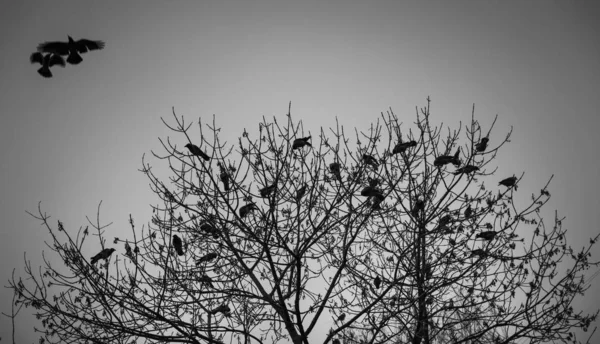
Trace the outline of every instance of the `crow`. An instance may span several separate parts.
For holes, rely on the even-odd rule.
[[[445,155],[437,157],[434,161],[434,166],[438,167],[441,166],[451,163],[455,165],[455,166],[459,166],[460,164],[459,156],[460,152],[460,148],[458,148],[454,156]]]
[[[411,210],[411,215],[412,213],[413,217],[417,217],[418,216],[420,211],[424,210],[425,206],[425,202],[422,200],[417,200]]]
[[[398,298],[396,295],[392,297],[390,302],[390,306],[393,307],[394,307],[396,302]]]
[[[52,77],[52,74],[49,68],[55,65],[60,65],[61,67],[65,67],[65,62],[63,58],[59,55],[49,53],[44,56],[43,54],[39,52],[31,53],[30,60],[31,63],[39,63],[43,66],[36,71],[42,76],[46,78]]]
[[[311,139],[311,136],[307,136],[309,137],[299,138],[295,139],[293,142],[292,149],[295,150],[302,147],[307,146],[312,147],[312,145],[307,141]]]
[[[175,250],[179,256],[180,256],[184,255],[182,240],[177,235],[173,235],[172,238],[172,243]]]
[[[478,256],[482,257],[486,256],[486,252],[482,249],[471,250],[471,257],[474,256]]]
[[[465,210],[464,212],[464,216],[467,220],[468,219],[472,216],[472,209],[470,203]]]
[[[222,182],[224,186],[224,190],[227,191],[231,190],[230,189],[230,180],[229,175],[224,169],[220,174],[220,179]]]
[[[370,165],[374,168],[376,169],[378,167],[378,163],[376,159],[372,156],[367,154],[363,154],[362,157],[362,158],[365,163],[365,164]]]
[[[98,260],[102,259],[107,260],[114,251],[117,251],[113,248],[106,248],[91,258],[91,262],[90,262],[93,266]]]
[[[221,312],[226,316],[230,316],[230,313],[231,311],[229,306],[225,304],[222,305],[214,309],[209,313],[214,314]]]
[[[485,240],[490,241],[494,239],[494,238],[497,234],[497,232],[493,231],[484,231],[486,232],[482,232],[476,235],[476,238],[481,238]]]
[[[203,263],[203,262],[207,262],[212,260],[218,257],[218,254],[214,252],[213,253],[209,253],[196,260],[196,265],[199,265]]]
[[[265,187],[260,190],[260,194],[262,198],[264,198],[268,197],[271,193],[275,191],[277,187],[277,182],[274,182],[273,184],[267,187]]]
[[[186,149],[187,147],[191,153],[196,156],[199,156],[206,161],[210,160],[210,157],[205,153],[197,146],[193,144],[189,143],[185,145]]]
[[[79,53],[85,53],[89,51],[103,49],[106,44],[102,41],[97,40],[97,41],[82,39],[74,41],[71,36],[68,36],[68,42],[61,42],[57,41],[51,42],[45,42],[38,45],[37,50],[42,53],[49,53],[63,56],[68,55],[67,62],[74,65],[78,64],[83,60]]]
[[[517,180],[517,177],[513,176],[508,178],[507,178],[499,182],[499,185],[502,185],[508,187],[506,188],[514,187],[515,190],[517,190],[517,186],[515,184]]]
[[[345,320],[346,316],[345,312],[344,314],[343,312],[338,318],[337,320],[341,322],[343,322]]]
[[[411,147],[415,147],[417,144],[417,142],[413,140],[414,141],[407,142],[403,142],[405,143],[400,142],[393,147],[392,155],[405,152],[407,148]]]
[[[382,282],[380,277],[378,276],[377,275],[374,281],[374,285],[376,289],[379,289],[380,285],[381,287],[381,282]]]
[[[382,205],[381,204],[385,198],[386,197],[382,194],[377,194],[379,195],[375,195],[371,207],[374,210],[380,210],[382,209],[380,205]]]
[[[296,201],[299,202],[300,200],[305,194],[307,190],[307,184],[303,184],[303,186],[299,189],[297,190],[296,195]]]
[[[479,152],[483,152],[486,150],[489,139],[488,137],[483,137],[480,142],[475,145],[476,151]]]
[[[241,218],[243,218],[248,215],[251,211],[257,210],[258,208],[255,203],[248,203],[240,208],[239,213]]]
[[[376,196],[382,196],[382,191],[376,188],[371,186],[366,186],[361,192],[361,196],[369,197]]]
[[[214,238],[218,238],[219,230],[212,225],[208,223],[206,223],[202,225],[201,224],[200,229],[208,233],[213,235]]]
[[[331,172],[337,179],[341,181],[340,166],[340,164],[336,162],[332,163],[329,166]]]
[[[208,285],[209,287],[213,287],[212,280],[210,277],[204,274],[198,278],[198,281],[204,284],[204,283]]]
[[[467,174],[478,171],[479,169],[479,167],[471,165],[467,165],[458,169],[453,173],[456,175],[460,174],[462,173]]]

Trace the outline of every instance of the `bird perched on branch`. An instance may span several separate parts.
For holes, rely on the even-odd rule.
[[[175,250],[179,256],[180,256],[184,255],[183,246],[182,240],[177,235],[173,235],[172,238],[172,244]]]
[[[363,154],[362,156],[362,160],[366,163],[364,164],[370,165],[374,168],[376,169],[378,167],[378,163],[376,159],[372,156],[367,154]]]
[[[243,218],[248,215],[251,211],[258,210],[258,208],[255,203],[250,203],[241,207],[239,211],[240,217]]]
[[[59,55],[49,53],[45,55],[39,52],[31,53],[30,60],[31,63],[38,63],[43,66],[36,71],[41,75],[46,78],[53,77],[49,67],[56,65],[63,67],[66,65],[64,59]]]
[[[445,155],[437,157],[434,161],[434,166],[438,167],[441,166],[451,163],[455,165],[455,166],[459,166],[460,164],[459,156],[460,152],[460,148],[459,147],[454,155],[455,156]]]
[[[202,283],[205,284],[206,284],[210,287],[213,287],[212,280],[210,277],[205,274],[202,274],[197,280]]]
[[[272,185],[265,187],[260,190],[260,194],[262,198],[264,198],[268,197],[271,193],[275,191],[277,187],[277,181],[275,181]]]
[[[215,227],[212,225],[208,223],[206,223],[202,225],[201,224],[200,229],[208,233],[213,235],[214,238],[218,238],[219,230]]]
[[[194,155],[197,156],[199,156],[206,161],[210,160],[210,157],[205,153],[197,146],[193,144],[189,143],[184,146]]]
[[[400,142],[393,147],[392,155],[405,152],[409,147],[415,147],[417,144],[417,142],[413,140],[414,141],[407,142],[403,142],[405,143]]]
[[[381,282],[382,282],[380,277],[378,276],[376,276],[375,280],[374,278],[374,283],[375,289],[379,289],[380,285],[381,287]]]
[[[497,232],[493,231],[486,231],[484,232],[478,233],[476,236],[476,238],[481,238],[485,240],[490,241],[494,239],[497,234]]]
[[[71,36],[68,36],[68,42],[52,41],[54,42],[45,42],[38,45],[37,50],[43,53],[49,53],[63,56],[68,55],[67,62],[74,65],[78,64],[83,60],[79,53],[85,53],[89,51],[104,49],[105,43],[99,40],[94,41],[94,40],[81,39],[77,41],[74,41]]]
[[[474,256],[484,257],[488,254],[482,249],[471,250],[471,257]]]
[[[371,186],[366,186],[361,192],[361,196],[370,197],[378,196],[382,196],[382,191],[376,188]]]
[[[516,181],[517,181],[517,177],[516,176],[512,176],[512,177],[507,178],[499,182],[499,185],[502,185],[508,187],[506,188],[514,187],[515,190],[517,190]]]
[[[479,152],[484,152],[487,148],[487,146],[489,139],[488,137],[485,137],[481,139],[480,142],[475,145],[476,151]]]
[[[311,136],[307,136],[309,137],[299,138],[295,139],[293,142],[292,149],[295,150],[299,148],[306,146],[312,147],[312,146],[310,142],[308,142],[311,138]]]
[[[341,322],[343,322],[345,320],[346,316],[345,312],[344,314],[343,312],[338,318],[337,320]]]
[[[464,212],[464,216],[467,220],[468,219],[472,216],[472,209],[470,203],[465,210]]]
[[[467,174],[478,171],[479,169],[479,167],[471,165],[467,165],[457,169],[454,173],[455,175],[462,174],[462,173]]]
[[[222,182],[224,186],[224,190],[227,191],[231,190],[230,189],[230,178],[228,173],[224,170],[222,170],[220,174],[220,179]]]
[[[114,251],[117,251],[113,248],[106,248],[104,249],[94,256],[92,257],[90,263],[93,265],[99,260],[101,259],[106,260],[111,256]]]
[[[212,260],[218,257],[218,254],[214,252],[210,253],[209,253],[196,260],[196,265],[199,265],[205,262],[211,261]]]
[[[341,181],[340,164],[336,162],[332,163],[329,166],[331,172],[337,179]]]
[[[295,198],[298,203],[300,200],[305,194],[307,190],[307,184],[303,184],[303,186],[299,189],[297,190],[296,194],[296,198]]]
[[[215,314],[220,312],[226,316],[230,316],[230,313],[231,311],[229,306],[225,304],[222,305],[216,308],[211,311],[211,314]]]

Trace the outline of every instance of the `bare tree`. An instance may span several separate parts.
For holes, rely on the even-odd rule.
[[[112,245],[125,244],[114,255],[104,237],[105,225],[90,221],[101,244],[93,263],[81,252],[86,238],[90,235],[87,227],[72,238],[59,222],[56,231],[40,208],[37,216],[50,231],[53,241],[49,246],[65,262],[64,272],[46,262],[44,272],[37,276],[27,262],[28,285],[14,277],[10,283],[20,304],[35,308],[44,328],[38,330],[48,342],[125,343],[136,341],[155,343],[273,343],[284,340],[307,344],[326,328],[324,343],[509,343],[525,338],[530,344],[555,340],[577,342],[572,329],[587,329],[598,313],[587,314],[574,310],[571,302],[586,291],[585,270],[598,263],[589,261],[589,252],[598,237],[592,239],[589,247],[576,253],[567,244],[561,218],[556,216],[551,227],[546,227],[539,210],[550,199],[547,182],[526,208],[518,209],[513,201],[524,175],[496,176],[492,161],[511,135],[496,141],[491,134],[493,126],[485,134],[473,115],[468,125],[447,133],[430,123],[429,100],[426,107],[417,110],[414,128],[403,132],[403,125],[391,110],[365,132],[346,133],[342,126],[312,135],[288,113],[285,123],[263,120],[255,140],[245,130],[235,147],[219,139],[220,127],[198,123],[199,134],[173,111],[174,125],[164,123],[177,134],[177,143],[160,139],[165,153],[153,155],[168,167],[165,178],[143,159],[143,171],[161,200],[148,227],[138,233],[131,218],[132,239],[115,238]]]

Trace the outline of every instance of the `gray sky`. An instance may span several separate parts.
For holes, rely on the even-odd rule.
[[[431,95],[433,120],[455,127],[469,120],[473,102],[476,106],[476,116],[486,128],[499,113],[492,141],[501,139],[513,125],[515,135],[497,159],[499,177],[527,172],[517,194],[525,203],[555,173],[550,189],[553,197],[546,208],[546,223],[551,224],[555,208],[565,217],[572,247],[578,248],[597,232],[600,165],[597,152],[598,100],[600,85],[600,3],[593,1],[413,1],[375,1],[360,3],[333,1],[38,1],[12,1],[0,10],[0,77],[1,207],[2,229],[0,277],[7,281],[13,270],[23,275],[23,251],[37,267],[49,233],[24,211],[35,211],[39,200],[45,210],[73,232],[86,223],[86,214],[94,219],[98,201],[103,200],[102,220],[112,223],[108,237],[129,234],[127,219],[131,213],[139,227],[151,218],[149,203],[157,203],[140,168],[142,154],[161,150],[157,137],[174,136],[161,124],[160,117],[170,118],[171,107],[191,121],[202,117],[206,123],[214,113],[222,135],[233,143],[245,128],[254,133],[262,116],[283,118],[290,100],[294,119],[303,119],[306,128],[314,133],[335,123],[335,115],[346,128],[365,128],[390,106],[407,124],[414,121],[415,106],[424,106],[426,97]],[[85,54],[81,65],[51,69],[55,77],[44,80],[27,60],[40,41],[64,40],[68,37],[105,40],[106,49]],[[33,342],[30,317],[24,314],[18,318],[17,338],[23,343]],[[588,312],[600,306],[598,279],[586,299],[576,303]],[[0,311],[9,312],[12,294],[7,289],[0,291]],[[10,320],[0,318],[0,337],[10,339]]]

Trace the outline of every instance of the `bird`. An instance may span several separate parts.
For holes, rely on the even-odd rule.
[[[417,217],[420,211],[424,210],[425,206],[425,202],[422,200],[417,200],[411,210],[411,215],[412,213],[413,217]]]
[[[295,150],[302,147],[307,146],[312,147],[312,145],[307,141],[311,139],[311,136],[307,136],[309,137],[299,138],[295,139],[293,142],[292,149]]]
[[[512,177],[507,178],[499,182],[499,185],[502,185],[508,187],[506,188],[514,187],[515,190],[517,190],[517,186],[515,184],[517,180],[517,178],[516,176],[512,176]]]
[[[330,172],[339,180],[341,180],[340,168],[340,164],[336,162],[329,164]]]
[[[182,240],[177,235],[173,235],[172,238],[172,244],[175,250],[179,256],[180,256],[184,255]]]
[[[218,254],[215,252],[211,252],[213,253],[209,253],[196,260],[196,265],[200,265],[201,263],[210,261],[218,257]]]
[[[91,264],[94,265],[98,260],[102,259],[107,260],[114,251],[116,251],[116,249],[112,248],[105,248],[97,254],[91,258]]]
[[[38,45],[37,50],[42,53],[50,53],[63,56],[68,55],[67,62],[74,65],[78,64],[82,61],[82,57],[78,54],[90,51],[104,49],[105,43],[99,40],[94,41],[94,40],[81,39],[77,41],[74,41],[71,36],[68,36],[68,42],[52,41],[54,42],[45,42]]]
[[[392,155],[405,152],[409,147],[415,147],[417,144],[417,142],[413,140],[414,141],[407,142],[403,142],[405,143],[400,142],[394,146],[392,153]]]
[[[460,152],[460,148],[459,147],[454,155],[455,156],[445,155],[437,157],[434,161],[434,166],[438,167],[441,166],[451,163],[455,165],[455,166],[459,166],[460,164],[459,156]]]
[[[476,151],[479,152],[483,152],[486,150],[489,139],[488,137],[485,137],[481,139],[480,142],[475,145]]]
[[[264,198],[268,197],[271,193],[275,191],[277,187],[277,182],[275,181],[272,185],[265,187],[260,190],[260,194],[262,198]]]
[[[467,220],[468,219],[472,216],[472,209],[470,203],[465,210],[464,212],[464,216]]]
[[[344,314],[343,312],[338,318],[337,320],[341,322],[343,322],[345,320],[346,316],[345,312]]]
[[[380,285],[381,287],[381,282],[382,282],[380,277],[379,276],[375,276],[377,277],[374,280],[374,285],[376,289],[379,289]]]
[[[467,165],[458,169],[453,173],[456,175],[460,174],[462,173],[467,174],[478,171],[479,169],[479,167],[471,165]]]
[[[225,304],[222,305],[216,308],[211,311],[211,314],[215,314],[220,312],[224,314],[225,316],[229,316],[231,311],[229,306]]]
[[[378,163],[376,159],[372,156],[367,154],[363,154],[362,157],[362,158],[365,163],[365,164],[370,165],[374,168],[376,169],[378,167]]]
[[[38,63],[42,65],[42,67],[38,69],[38,73],[42,76],[46,78],[52,77],[52,74],[49,68],[55,65],[60,65],[61,67],[65,67],[65,62],[63,58],[59,55],[49,53],[45,55],[39,52],[31,53],[30,60],[31,63]]]
[[[206,223],[202,225],[201,224],[200,229],[208,233],[213,235],[214,238],[218,238],[219,230],[212,225],[208,223]]]
[[[340,340],[336,338],[334,340],[333,338],[332,344],[340,344]]]
[[[374,196],[373,204],[372,202],[371,208],[375,210],[380,210],[382,209],[380,205],[382,205],[381,204],[385,198],[386,197],[382,194],[378,194]]]
[[[248,203],[240,208],[239,213],[241,218],[243,218],[248,215],[251,211],[257,210],[258,208],[255,203]]]
[[[225,168],[222,167],[222,165],[220,165],[221,167],[221,171],[219,177],[222,182],[224,186],[224,190],[227,191],[231,190],[230,189],[230,177]]]
[[[361,192],[361,196],[369,197],[376,196],[382,196],[382,191],[376,188],[371,186],[366,186]]]
[[[476,238],[481,238],[485,240],[490,241],[494,239],[497,234],[497,232],[493,231],[486,231],[484,232],[478,233],[476,236]]]
[[[303,184],[303,186],[299,189],[297,190],[296,195],[296,201],[299,202],[301,198],[305,195],[307,188],[307,184]]]
[[[213,287],[212,280],[210,277],[205,274],[204,274],[198,278],[198,281],[204,284],[206,284],[210,287]]]
[[[486,254],[486,252],[482,249],[471,250],[471,256],[477,256],[484,257]]]
[[[186,149],[187,147],[191,153],[196,156],[199,156],[206,161],[210,160],[210,157],[205,153],[197,146],[193,144],[189,143],[185,145]]]

